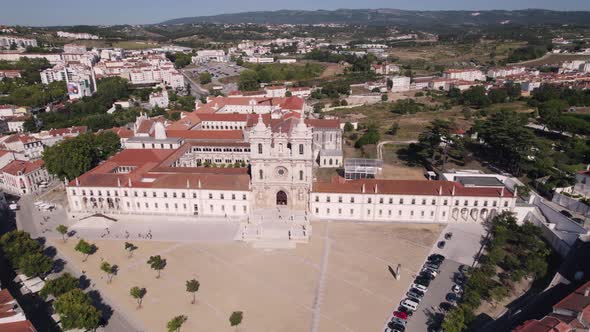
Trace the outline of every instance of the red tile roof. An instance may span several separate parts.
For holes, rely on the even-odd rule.
[[[314,182],[312,191],[322,193],[363,193],[363,187],[365,193],[370,193],[398,195],[427,195],[436,196],[440,194],[448,196],[453,195],[453,190],[455,196],[484,197],[500,197],[502,193],[502,188],[464,187],[461,183],[450,181],[408,180],[383,180],[377,179],[345,180],[341,177],[328,182]],[[504,197],[513,197],[513,193],[506,189],[503,190]],[[438,192],[442,189],[442,193]]]
[[[547,316],[540,320],[530,320],[519,326],[512,331],[516,332],[566,332],[573,331],[573,328],[568,324],[554,317]]]
[[[49,130],[49,135],[54,136],[62,136],[67,135],[78,134],[87,132],[87,126],[73,126],[75,127],[65,128],[53,129]]]
[[[20,171],[21,175],[25,175],[37,170],[44,166],[44,160],[37,160],[33,162],[27,161],[17,160],[13,160],[8,164],[1,169],[2,172],[17,176]]]
[[[37,332],[37,331],[31,322],[27,320],[23,321],[22,321],[7,323],[0,323],[0,331],[5,332]]]
[[[572,293],[567,296],[555,305],[552,307],[555,309],[559,309],[572,311],[577,313],[581,313],[590,310],[590,281],[576,289],[573,293]],[[588,294],[585,292],[588,291]]]
[[[172,162],[182,154],[177,151],[154,149],[127,149],[120,152],[108,160],[74,180],[70,181],[70,186],[78,185],[85,187],[115,187],[120,186],[127,187],[131,181],[132,187],[147,188],[191,188],[195,189],[200,188],[224,190],[249,190],[249,178],[246,168],[186,168],[168,167]],[[128,173],[114,173],[113,171],[121,166],[135,167]],[[181,148],[185,151],[191,144],[186,144]]]
[[[113,127],[115,128],[108,129],[108,130],[113,132],[119,136],[121,138],[129,138],[134,136],[133,130],[127,128],[121,127]]]

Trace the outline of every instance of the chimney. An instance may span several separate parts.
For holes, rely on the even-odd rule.
[[[365,193],[365,185],[363,182],[362,187],[362,188],[361,192],[364,193]]]
[[[501,188],[500,197],[504,197],[504,187]]]
[[[441,196],[443,192],[442,184],[439,188],[438,194],[440,195],[438,196]]]
[[[455,185],[453,185],[452,190],[452,191],[451,195],[454,196],[455,196]]]
[[[374,187],[374,192],[377,193],[378,193],[378,184],[376,183]]]
[[[586,287],[584,290],[584,296],[587,297],[590,295],[590,287]]]

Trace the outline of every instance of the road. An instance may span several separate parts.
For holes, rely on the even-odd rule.
[[[209,91],[203,88],[196,82],[191,78],[189,74],[187,74],[185,69],[181,69],[181,72],[188,82],[191,87],[190,91],[191,95],[192,95],[198,98],[198,97],[209,94]]]
[[[62,237],[54,231],[55,227],[66,220],[65,211],[62,209],[52,212],[39,212],[34,204],[35,197],[28,195],[21,197],[19,203],[20,209],[16,214],[16,222],[18,230],[23,230],[31,234],[31,237],[59,238]],[[112,309],[112,314],[109,318],[107,324],[96,331],[105,332],[136,331],[142,331],[145,329],[137,328],[140,324],[136,322],[131,322],[129,316],[119,310],[114,302],[109,300],[106,295],[101,293],[104,303]],[[66,262],[64,267],[64,271],[78,277],[83,276],[82,269],[71,262],[69,262],[57,251],[55,259],[60,259]],[[91,291],[96,290],[91,286],[87,289]]]
[[[419,142],[416,140],[407,140],[403,141],[383,141],[378,143],[377,148],[377,158],[383,160],[383,146],[387,144],[398,145],[408,145],[414,143],[414,144]]]

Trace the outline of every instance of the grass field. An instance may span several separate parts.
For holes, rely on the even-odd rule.
[[[561,54],[550,54],[535,60],[531,60],[518,63],[519,64],[525,64],[528,66],[555,65],[558,65],[565,61],[582,60],[590,60],[590,55],[583,55]]]

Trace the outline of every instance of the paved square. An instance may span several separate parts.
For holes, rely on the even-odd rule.
[[[133,241],[139,248],[131,259],[127,258],[123,245],[124,241],[112,240],[91,241],[99,247],[98,251],[83,263],[81,255],[73,250],[77,240],[73,238],[66,243],[55,239],[50,240],[68,259],[68,263],[84,269],[91,280],[122,314],[143,325],[145,331],[163,331],[167,321],[176,315],[184,314],[189,317],[182,331],[235,331],[229,325],[229,317],[232,311],[240,310],[244,312],[244,320],[240,332],[321,331],[380,331],[390,312],[399,301],[442,230],[443,225],[421,224],[375,224],[344,222],[315,222],[311,244],[299,245],[293,250],[260,250],[240,242],[218,243]],[[159,280],[146,263],[149,256],[158,254],[168,261]],[[118,274],[109,285],[99,267],[101,258],[119,266]],[[142,309],[136,310],[135,301],[129,296],[129,289],[136,285],[148,289]],[[185,290],[185,280],[195,278],[201,282],[196,304],[190,305],[191,296]],[[388,270],[388,265],[394,267],[402,263],[402,278],[397,282]]]

